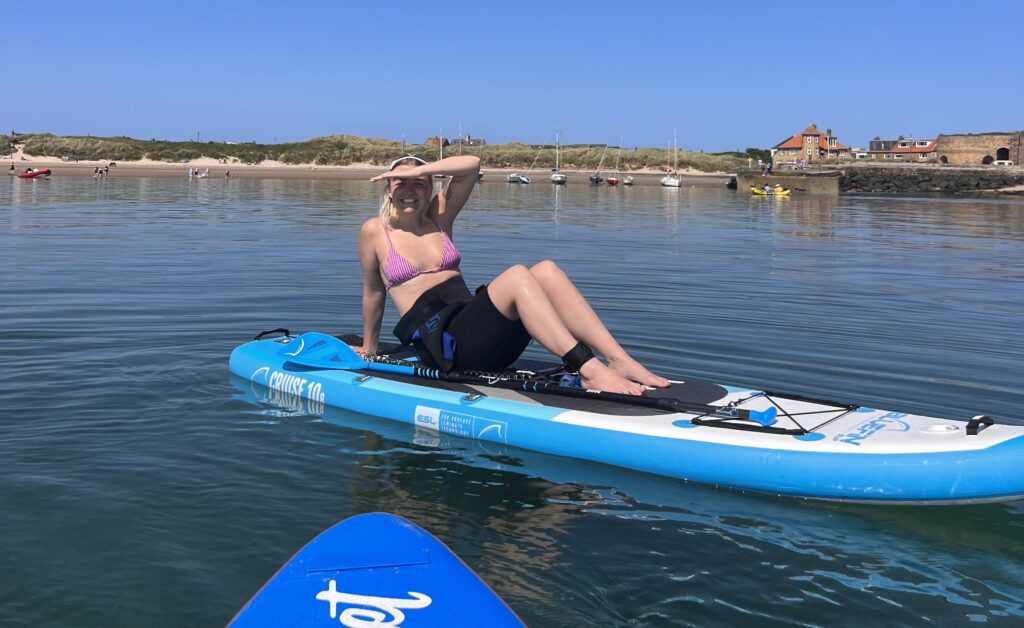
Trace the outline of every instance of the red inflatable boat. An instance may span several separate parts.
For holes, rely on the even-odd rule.
[[[48,177],[52,174],[50,169],[46,168],[38,169],[30,168],[23,172],[18,174],[18,178],[29,179],[39,177]]]

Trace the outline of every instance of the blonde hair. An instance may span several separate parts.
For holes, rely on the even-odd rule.
[[[379,212],[379,216],[386,227],[390,229],[393,221],[397,215],[397,209],[391,200],[390,185],[390,181],[382,192],[380,197]]]

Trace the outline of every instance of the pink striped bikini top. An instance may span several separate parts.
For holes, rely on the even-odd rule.
[[[419,270],[400,253],[395,248],[391,240],[388,226],[382,222],[388,244],[388,255],[382,267],[384,280],[388,289],[406,282],[422,274],[434,273],[446,270],[458,270],[461,262],[461,255],[444,230],[434,221],[442,235],[442,252],[440,264],[434,268],[426,270]]]

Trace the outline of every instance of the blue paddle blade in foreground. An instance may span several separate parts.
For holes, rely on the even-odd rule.
[[[480,626],[499,627],[524,625],[511,609],[467,566],[442,543],[427,532],[401,517],[380,513],[354,516],[323,532],[304,547],[275,574],[238,613],[229,625],[233,628],[256,626],[424,626],[431,627]]]

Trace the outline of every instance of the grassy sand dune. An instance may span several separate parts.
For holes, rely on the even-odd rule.
[[[342,135],[315,138],[302,142],[275,144],[142,140],[126,137],[87,137],[13,133],[0,139],[0,155],[17,153],[33,160],[59,159],[63,161],[136,162],[145,164],[208,165],[357,166],[372,167],[385,165],[402,153],[403,143],[393,140]],[[567,170],[596,171],[604,153],[603,172],[612,172],[618,155],[620,172],[660,172],[668,170],[672,160],[670,150],[652,147],[618,151],[617,147],[606,148],[602,145],[575,145],[563,147],[561,154],[562,167]],[[542,146],[511,142],[504,144],[461,147],[461,153],[480,156],[484,168],[548,170],[556,164],[554,145]],[[733,172],[746,166],[749,153],[726,153],[710,154],[680,150],[678,156],[679,169],[683,171],[713,173]],[[439,147],[420,144],[405,144],[405,152],[435,160],[439,155]],[[460,146],[450,146],[445,149],[445,155],[459,154]]]

